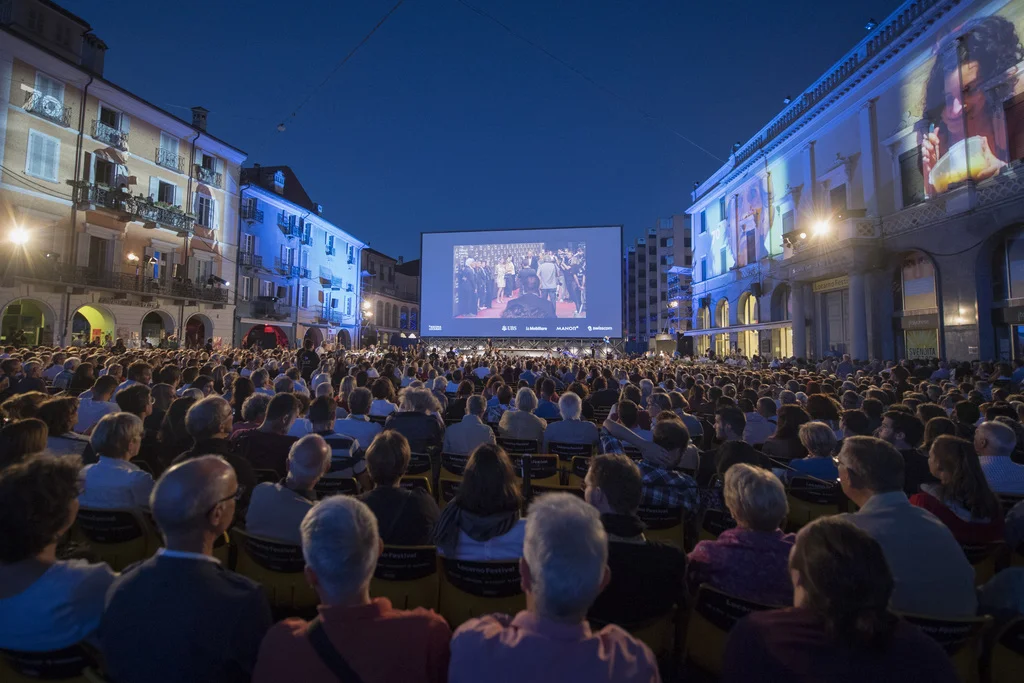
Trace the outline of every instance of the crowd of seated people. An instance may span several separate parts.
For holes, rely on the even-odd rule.
[[[1024,612],[1024,567],[1010,567],[1012,554],[1024,555],[1024,372],[987,364],[821,362],[738,366],[649,357],[614,359],[523,359],[492,350],[479,354],[417,350],[326,351],[317,363],[283,350],[6,349],[0,357],[0,651],[50,652],[81,643],[100,650],[104,676],[117,683],[181,681],[365,680],[660,680],[656,653],[629,631],[686,613],[704,586],[772,609],[740,620],[729,636],[723,680],[847,680],[856,666],[859,678],[954,680],[948,656],[900,614],[954,620],[992,613],[1001,625]],[[383,546],[433,546],[447,562],[518,562],[526,610],[451,624],[428,609],[402,610],[372,593],[371,581]],[[275,620],[264,588],[225,565],[231,555],[214,551],[236,527],[253,537],[301,549],[307,581],[319,597],[318,618]],[[79,511],[128,511],[158,532],[161,546],[118,572],[99,561],[79,530]],[[564,443],[587,451],[585,475],[559,468],[560,493],[537,493],[510,441],[533,443],[539,456]],[[797,478],[819,483],[837,500],[834,514],[800,527],[791,518],[789,486]],[[440,497],[437,476],[442,452],[466,463],[450,501]],[[678,515],[680,533],[670,541],[647,521],[658,510]],[[326,495],[329,478],[354,482],[350,494]],[[979,548],[995,558],[987,576],[973,558]],[[698,542],[710,515],[722,526]],[[389,656],[396,641],[406,644],[403,657]]]

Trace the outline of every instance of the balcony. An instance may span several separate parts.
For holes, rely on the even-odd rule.
[[[291,278],[298,277],[300,270],[298,266],[282,260],[278,256],[275,260],[274,269],[280,274],[286,277]]]
[[[298,277],[301,279],[311,279],[311,270],[307,268],[303,268],[299,267],[297,271]]]
[[[93,120],[93,136],[96,140],[122,151],[127,151],[128,147],[128,133],[127,133],[98,120]]]
[[[303,232],[300,236],[300,244],[303,246],[312,246],[313,242],[312,233],[310,232]]]
[[[338,277],[331,276],[330,288],[333,290],[341,290],[343,286],[342,278]]]
[[[337,253],[337,248],[333,245],[327,245],[324,253],[328,256],[335,256]]]
[[[332,282],[333,276],[332,272],[330,268],[325,266],[319,266],[319,280],[321,285],[325,287],[330,286]]]
[[[27,92],[23,108],[26,111],[61,126],[70,127],[72,110],[70,106],[64,106],[61,100],[51,95],[46,95],[36,92]]]
[[[238,259],[239,265],[245,268],[263,268],[263,263],[262,256],[246,252],[239,252]]]
[[[248,309],[248,316],[261,319],[280,321],[288,320],[292,318],[294,309],[285,302],[274,301],[275,297],[259,297],[253,301],[246,302]],[[240,315],[245,316],[244,305]]]
[[[194,164],[194,175],[200,183],[219,189],[223,187],[223,178],[222,174],[212,169],[207,168],[198,164]]]
[[[296,217],[285,212],[282,212],[277,215],[277,226],[281,229],[283,234],[290,239],[301,236],[296,221]]]
[[[155,153],[155,164],[182,174],[183,175],[186,163],[184,156],[178,154],[176,150],[171,150],[160,147],[157,147]]]
[[[262,223],[264,219],[264,215],[263,211],[256,208],[254,204],[243,204],[241,211],[241,218],[251,223]]]
[[[64,285],[134,293],[151,296],[160,296],[207,301],[218,303],[226,303],[228,299],[228,290],[223,288],[196,284],[190,280],[172,279],[155,279],[143,273],[112,271],[108,268],[97,268],[86,266],[74,266],[54,261],[40,259],[20,264],[15,269],[15,276],[25,279]]]
[[[331,325],[340,325],[342,322],[342,313],[337,309],[323,308],[318,316],[318,322]]]
[[[134,196],[122,191],[98,184],[68,183],[74,186],[79,210],[94,210],[103,209],[117,213],[121,222],[140,221],[149,229],[160,227],[177,232],[181,236],[195,232],[195,218],[178,207],[155,201],[142,195]]]

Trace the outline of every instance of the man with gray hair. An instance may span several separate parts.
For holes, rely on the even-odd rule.
[[[153,557],[125,570],[109,589],[100,629],[100,643],[109,677],[121,683],[177,683],[181,681],[248,681],[253,671],[259,646],[272,621],[270,607],[259,584],[223,568],[213,554],[214,544],[232,524],[241,490],[232,467],[219,456],[202,456],[171,467],[158,481],[150,499],[154,519],[166,542]]]
[[[519,683],[525,680],[552,680],[551,662],[557,662],[559,671],[572,673],[571,679],[593,683],[605,681],[650,683],[659,680],[657,661],[649,648],[618,626],[610,625],[594,633],[586,620],[588,609],[611,578],[607,565],[608,540],[597,510],[570,493],[543,494],[533,503],[527,516],[523,555],[519,562],[523,589],[527,597],[527,609],[512,617],[497,614],[471,619],[458,628],[451,642],[450,683],[485,681],[492,683]]]
[[[549,453],[549,443],[580,444],[598,445],[600,439],[597,427],[591,422],[581,420],[582,402],[579,396],[573,392],[567,391],[560,396],[558,403],[559,411],[562,419],[548,425],[544,433],[543,452]]]
[[[263,394],[271,397],[275,396],[275,392],[273,388],[268,386],[269,380],[269,375],[268,370],[261,368],[251,373],[250,378],[254,385],[256,394],[257,393]]]
[[[310,622],[295,617],[272,626],[261,646],[253,683],[277,681],[401,681],[405,683],[438,683],[447,680],[450,630],[444,619],[434,612],[420,608],[408,611],[394,609],[387,598],[370,598],[369,587],[383,546],[374,514],[366,504],[350,496],[332,496],[308,512],[301,526],[302,546],[307,580],[320,597],[319,616]],[[402,653],[397,657],[395,647],[399,645]]]
[[[205,455],[221,455],[234,469],[239,483],[243,491],[242,503],[240,507],[244,509],[257,482],[254,470],[248,459],[235,452],[234,444],[230,440],[233,418],[233,411],[229,403],[219,396],[210,396],[199,401],[190,407],[186,414],[185,423],[186,430],[193,439],[193,446],[173,460],[173,465]]]
[[[331,449],[322,436],[310,434],[301,438],[292,445],[287,458],[287,476],[283,481],[275,483],[264,482],[254,488],[245,519],[247,531],[254,535],[297,545],[301,543],[299,528],[303,519],[316,502],[315,486],[331,466]]]
[[[993,420],[984,422],[975,431],[974,444],[981,466],[989,485],[995,493],[1019,496],[1024,495],[1024,465],[1016,464],[1011,458],[1017,443],[1016,435],[1013,429],[1007,425]]]
[[[495,444],[495,438],[493,430],[482,421],[487,411],[487,402],[483,395],[475,394],[467,398],[466,412],[461,421],[448,427],[444,432],[443,445],[443,452],[457,454],[471,454],[480,444]]]

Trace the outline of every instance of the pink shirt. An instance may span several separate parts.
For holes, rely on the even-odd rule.
[[[585,681],[589,683],[660,683],[656,657],[649,648],[618,626],[610,625],[595,633],[591,631],[588,623],[562,624],[545,620],[527,611],[522,611],[513,618],[500,613],[470,620],[458,628],[451,642],[451,655],[448,683],[476,682],[503,683]]]

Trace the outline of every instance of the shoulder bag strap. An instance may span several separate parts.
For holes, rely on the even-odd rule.
[[[362,683],[362,680],[342,656],[331,642],[323,628],[320,618],[316,617],[309,624],[307,628],[307,637],[320,659],[341,683]]]

